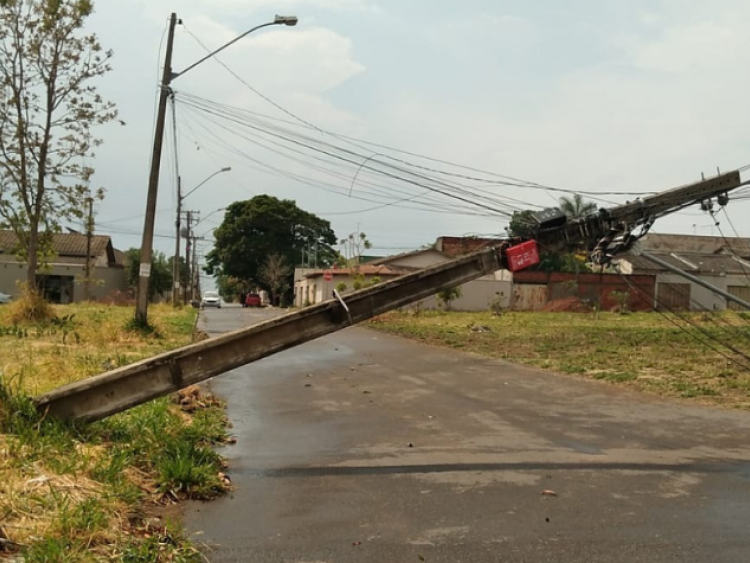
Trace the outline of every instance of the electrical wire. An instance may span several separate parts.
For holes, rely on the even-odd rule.
[[[417,158],[421,158],[433,162],[453,166],[475,172],[482,173],[507,180],[500,185],[507,185],[507,181],[518,183],[530,189],[538,189],[556,191],[571,194],[577,193],[591,196],[612,195],[645,195],[654,192],[599,192],[575,190],[544,185],[517,179],[512,177],[484,171],[479,169],[460,165],[383,145],[362,140],[350,136],[334,133],[324,129],[302,118],[276,102],[251,85],[227,65],[218,56],[213,59],[249,90],[274,107],[303,125],[319,132],[351,143],[363,149],[362,144],[382,148]],[[407,161],[386,155],[386,157],[405,164],[428,171],[468,179],[490,183],[497,183],[483,178],[475,178],[470,176],[443,171],[428,167],[423,167]],[[199,38],[183,25],[184,30],[207,52],[212,52]]]
[[[701,327],[693,323],[688,319],[682,317],[674,310],[670,307],[662,303],[654,296],[650,295],[642,289],[628,280],[626,275],[619,273],[620,276],[630,289],[635,291],[641,294],[648,299],[653,299],[658,306],[653,309],[662,316],[669,322],[706,347],[712,350],[731,362],[736,364],[746,370],[750,372],[750,364],[746,364],[726,353],[718,347],[713,345],[710,341],[716,341],[715,337],[706,331]],[[679,318],[702,334],[707,340],[702,339],[696,334],[678,323],[665,314],[664,310],[668,311]],[[720,345],[727,348],[736,354],[750,361],[750,357],[742,351],[729,344],[719,342]]]
[[[262,132],[278,139],[319,153],[348,164],[365,168],[374,173],[428,190],[479,208],[510,217],[512,213],[503,209],[496,203],[484,203],[477,199],[488,199],[472,193],[472,198],[466,196],[460,191],[460,187],[430,177],[379,161],[372,160],[367,164],[359,164],[368,157],[350,150],[306,137],[294,137],[285,132],[270,130],[262,130],[254,124],[243,124],[251,129]],[[214,109],[188,102],[189,105],[213,115],[218,118],[227,118]],[[499,204],[503,206],[508,204]]]
[[[275,172],[278,175],[296,180],[306,184],[342,195],[345,195],[345,187],[318,181],[312,183],[309,179],[300,177],[286,170],[281,170],[257,159],[248,155],[247,153],[228,143],[226,139],[218,136],[208,127],[198,122],[205,134],[216,139],[219,144],[223,144],[226,150],[253,162],[267,171]],[[382,204],[384,202],[356,196],[352,199],[360,199],[375,203]],[[453,206],[449,208],[444,208],[445,212],[455,213],[457,209]],[[413,194],[401,199],[408,200],[414,199],[415,196]],[[393,205],[399,202],[388,201],[387,203]],[[319,184],[326,185],[333,189],[327,189]],[[393,188],[384,187],[387,189],[393,191]],[[414,202],[418,204],[421,202]]]

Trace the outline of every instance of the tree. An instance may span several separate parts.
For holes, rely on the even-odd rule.
[[[437,294],[437,298],[439,302],[443,303],[446,310],[451,310],[451,306],[452,302],[462,296],[462,290],[460,286],[454,286],[456,287],[447,288],[442,290]]]
[[[231,276],[250,284],[258,284],[270,291],[270,287],[261,280],[260,271],[270,255],[280,255],[288,265],[301,264],[303,249],[317,247],[319,264],[323,267],[331,267],[339,254],[332,247],[337,240],[329,222],[301,209],[291,200],[283,200],[267,195],[259,195],[249,200],[232,203],[226,210],[223,222],[214,232],[215,239],[214,248],[207,254],[205,271],[210,275],[222,275]],[[293,273],[290,268],[288,288],[293,286]]]
[[[259,273],[259,280],[263,286],[268,289],[272,303],[281,305],[281,299],[284,293],[290,287],[289,280],[289,276],[294,273],[291,268],[287,263],[284,257],[278,254],[270,254],[261,267]]]
[[[225,301],[232,302],[246,291],[245,284],[240,280],[234,277],[225,275],[218,275],[216,278],[216,285],[219,293]]]
[[[149,280],[148,293],[149,300],[152,301],[159,295],[163,294],[172,288],[173,272],[172,268],[164,253],[156,251],[153,253],[151,273]],[[130,248],[125,252],[126,258],[126,280],[129,287],[133,292],[137,288],[139,279],[139,273],[141,257],[141,251],[137,248]]]
[[[366,233],[360,232],[359,233],[350,233],[347,238],[339,240],[339,244],[344,247],[344,255],[350,264],[359,265],[361,262],[362,251],[372,248],[372,244],[368,239]]]
[[[96,36],[82,34],[85,21],[93,11],[92,0],[0,0],[0,148],[0,217],[2,226],[13,230],[19,241],[18,255],[27,262],[26,288],[35,291],[37,269],[51,254],[51,234],[59,229],[62,221],[82,217],[88,190],[86,184],[94,171],[83,160],[94,157],[93,149],[102,142],[92,134],[91,127],[116,119],[117,113],[114,104],[103,100],[90,81],[112,70],[109,64],[113,52],[103,50]]]
[[[535,238],[538,223],[534,217],[534,211],[530,210],[525,210],[523,211],[517,211],[513,213],[508,228],[508,234],[512,237]]]
[[[576,193],[572,198],[564,196],[559,199],[559,209],[570,219],[579,219],[584,217],[589,214],[596,212],[598,206],[593,202],[586,202],[581,195]]]

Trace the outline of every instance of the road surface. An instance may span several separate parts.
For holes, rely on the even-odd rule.
[[[190,505],[185,525],[195,540],[209,546],[206,555],[211,563],[473,562],[750,562],[750,413],[713,409],[634,394],[600,382],[584,381],[451,350],[431,347],[354,327],[239,369],[212,381],[213,392],[228,400],[228,412],[238,444],[223,448],[235,490],[220,500]],[[269,317],[273,312],[228,307],[203,313],[203,329],[215,334]]]

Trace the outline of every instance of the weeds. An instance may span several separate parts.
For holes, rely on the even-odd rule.
[[[159,332],[161,339],[145,338],[122,329],[132,311],[89,304],[56,308],[47,320],[0,332],[0,372],[0,409],[0,519],[9,538],[5,545],[19,547],[24,561],[34,563],[49,562],[76,563],[103,560],[186,563],[199,560],[196,552],[179,532],[148,519],[149,506],[167,494],[172,498],[196,497],[207,498],[220,494],[227,488],[220,475],[223,462],[210,446],[226,439],[225,416],[218,402],[202,399],[190,407],[196,411],[190,417],[166,397],[89,426],[61,422],[38,411],[29,394],[138,360],[191,340],[195,311],[156,307],[152,335]],[[0,309],[0,327],[9,326],[9,309]]]

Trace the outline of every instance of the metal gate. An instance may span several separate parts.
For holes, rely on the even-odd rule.
[[[750,301],[750,286],[728,286],[727,291],[728,293],[745,301]],[[734,302],[728,301],[727,305],[729,309],[734,310],[745,311],[745,308],[738,304]]]
[[[657,285],[657,309],[664,310],[690,310],[691,294],[691,284],[687,283],[673,283],[659,282]]]
[[[536,284],[515,284],[513,291],[512,310],[523,311],[540,310],[547,304],[547,286]]]

